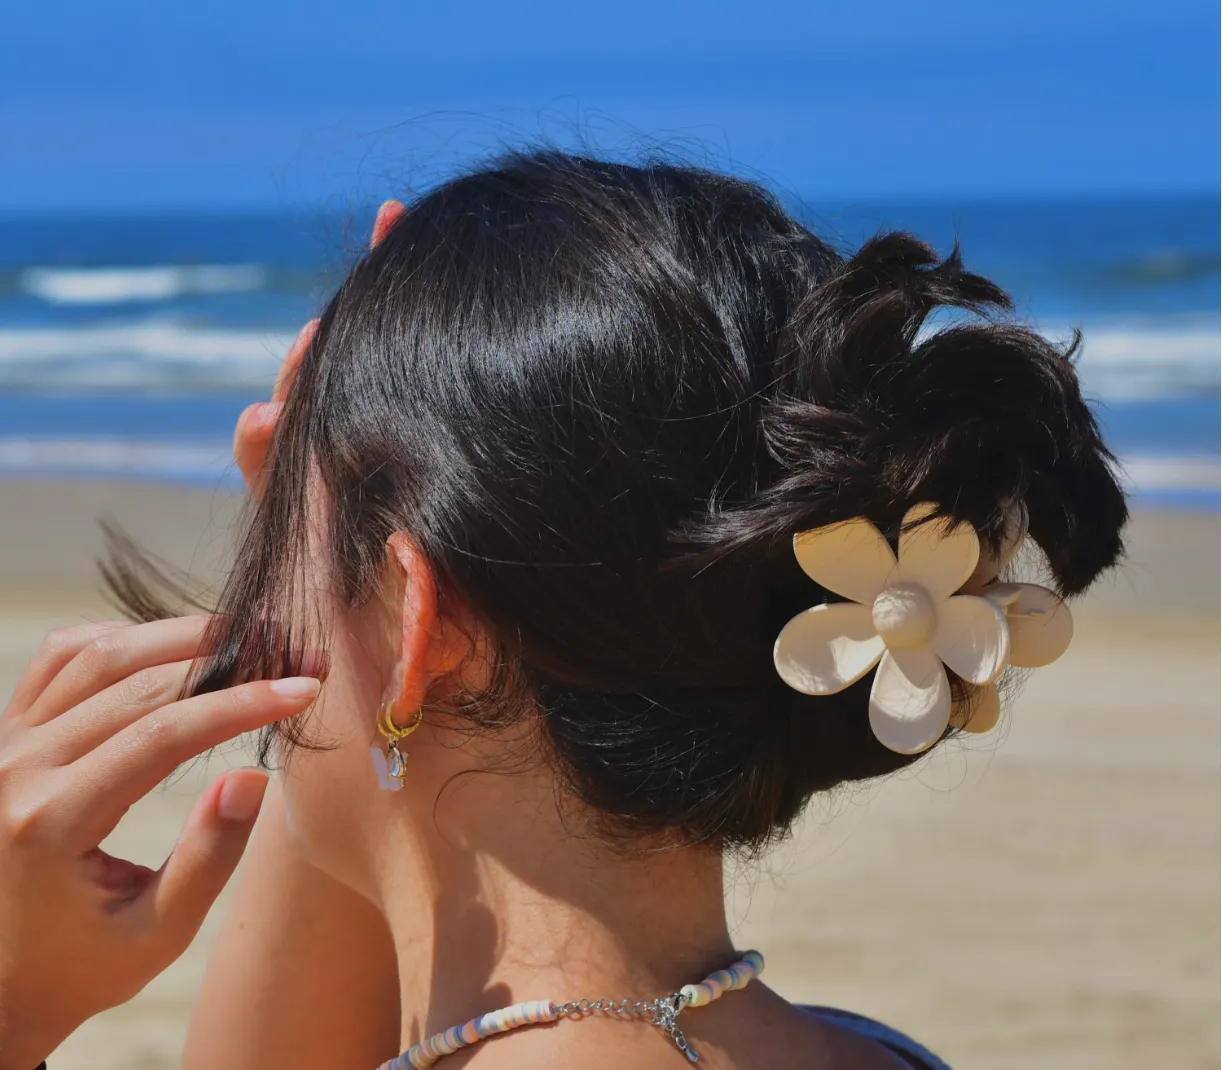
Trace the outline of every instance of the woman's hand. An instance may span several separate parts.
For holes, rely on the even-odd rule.
[[[313,319],[303,327],[287,354],[278,374],[270,401],[251,404],[239,417],[235,430],[233,450],[236,462],[252,495],[261,498],[263,487],[264,465],[279,417],[298,368],[316,333],[320,321]],[[380,206],[372,231],[371,248],[376,247],[405,212],[404,204],[396,200],[388,200]]]
[[[219,777],[196,804],[170,857],[158,872],[108,855],[98,847],[130,807],[182,763],[231,738],[303,711],[316,697],[320,682],[311,678],[251,682],[177,702],[207,624],[206,617],[191,617],[145,624],[99,623],[53,632],[25,672],[0,720],[0,1070],[33,1070],[81,1021],[129,999],[184,951],[239,861],[262,801],[267,779],[259,770],[238,770]]]

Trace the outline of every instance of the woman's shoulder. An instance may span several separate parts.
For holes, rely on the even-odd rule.
[[[882,1023],[852,1012],[822,1006],[798,1006],[800,1010],[828,1024],[834,1025],[863,1038],[877,1042],[895,1054],[916,1070],[950,1070],[949,1066],[926,1048],[908,1036]]]

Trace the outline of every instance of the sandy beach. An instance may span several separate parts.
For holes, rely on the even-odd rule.
[[[913,1033],[960,1070],[1203,1070],[1219,1066],[1219,517],[1210,513],[1141,512],[1133,521],[1127,565],[1076,606],[1076,641],[1062,661],[1033,675],[1000,729],[988,737],[946,747],[916,768],[878,785],[815,803],[799,835],[759,867],[734,869],[728,893],[741,947],[758,946],[768,955],[767,981],[793,1000],[837,1005],[875,1015]],[[223,494],[150,485],[12,482],[0,482],[0,691],[5,697],[46,630],[57,625],[112,615],[100,600],[92,560],[101,545],[95,518],[110,515],[171,561],[209,582],[222,559],[238,501]],[[224,901],[188,954],[133,1001],[86,1024],[49,1062],[53,1070],[159,1070],[175,1066],[194,994]],[[207,779],[243,756],[237,752],[188,771],[136,807],[106,846],[146,864],[160,865],[191,802]]]

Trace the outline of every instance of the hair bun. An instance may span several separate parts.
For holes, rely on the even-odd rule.
[[[895,532],[906,507],[918,501],[936,501],[940,513],[971,524],[994,552],[1004,537],[1007,517],[1017,505],[1027,508],[1031,535],[1044,551],[1061,594],[1077,594],[1118,557],[1127,510],[1110,455],[1082,395],[1072,361],[1078,340],[1062,351],[1031,329],[1001,318],[1012,306],[1007,295],[987,279],[963,270],[958,247],[944,261],[911,234],[891,233],[875,237],[821,281],[798,306],[779,334],[769,402],[762,407],[759,424],[773,478],[749,503],[712,517],[691,537],[711,556],[785,542],[796,532],[862,515]],[[970,312],[933,326],[928,320],[938,308]]]

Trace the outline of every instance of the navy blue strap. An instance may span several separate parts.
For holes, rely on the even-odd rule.
[[[876,1021],[853,1013],[833,1008],[808,1006],[801,1009],[823,1020],[881,1044],[910,1063],[914,1070],[950,1070],[949,1066],[931,1052],[903,1033]]]

